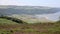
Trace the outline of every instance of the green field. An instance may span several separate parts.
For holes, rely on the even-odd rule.
[[[1,18],[0,19],[0,24],[17,24],[17,23],[10,20],[5,19]]]
[[[2,18],[0,18],[0,34],[60,34],[60,22],[50,23],[44,23],[32,24],[21,24],[14,22],[13,21]]]

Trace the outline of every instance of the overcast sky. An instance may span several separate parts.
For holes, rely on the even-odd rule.
[[[0,5],[19,5],[19,6],[23,5],[24,7],[24,5],[33,6],[43,6],[56,7],[60,7],[60,0],[0,0]]]

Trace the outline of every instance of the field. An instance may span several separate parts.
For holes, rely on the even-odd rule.
[[[0,24],[17,24],[17,23],[10,20],[5,19],[1,18],[0,19]]]
[[[60,22],[50,23],[43,23],[31,24],[22,24],[14,22],[13,21],[2,18],[0,18],[0,34],[60,34]]]

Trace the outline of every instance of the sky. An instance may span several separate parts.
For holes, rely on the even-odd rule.
[[[42,6],[55,7],[60,7],[60,0],[0,0],[0,5],[12,5],[25,6]]]

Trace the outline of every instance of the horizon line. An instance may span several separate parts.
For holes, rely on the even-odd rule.
[[[48,6],[36,5],[0,5],[1,6],[35,6],[39,7],[37,6],[41,7],[39,6],[43,7],[47,7],[56,8],[60,8],[60,7],[54,7]]]

